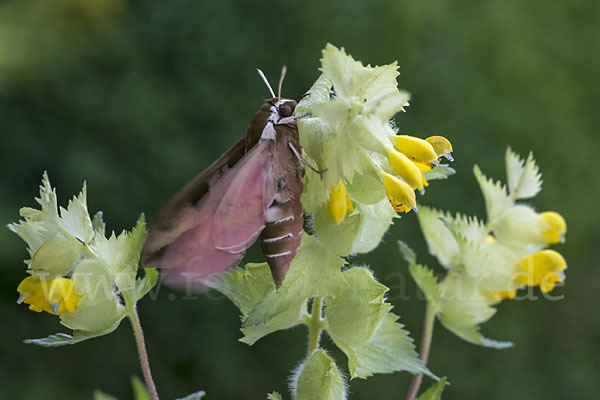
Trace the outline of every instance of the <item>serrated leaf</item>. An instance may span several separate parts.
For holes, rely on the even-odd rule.
[[[478,166],[474,166],[474,173],[479,184],[485,200],[487,214],[489,223],[493,223],[504,211],[511,207],[513,203],[513,199],[508,195],[506,187],[501,182],[497,181],[495,182],[484,175],[482,173]]]
[[[270,291],[264,297],[248,315],[243,324],[244,328],[255,325],[264,324],[276,316],[291,309],[295,310],[305,302],[307,298],[329,296],[334,297],[338,295],[346,284],[340,268],[345,264],[345,260],[339,257],[320,242],[316,237],[303,233],[301,245],[297,254],[292,261],[281,288]]]
[[[521,158],[508,147],[505,158],[507,178],[510,195],[511,193],[513,200],[531,198],[541,191],[542,181],[542,177],[533,157],[533,153],[530,152],[526,160]]]
[[[459,246],[453,234],[446,225],[440,218],[452,219],[449,214],[425,206],[419,205],[419,211],[417,215],[421,229],[426,240],[430,254],[436,257],[441,265],[449,269],[456,265],[460,258],[460,251]]]
[[[94,231],[90,217],[87,208],[86,191],[87,193],[85,182],[84,184],[81,193],[76,197],[69,201],[67,209],[60,207],[60,227],[65,230],[73,237],[82,242],[87,243],[93,239],[94,235]]]
[[[282,395],[277,392],[273,392],[267,395],[267,400],[282,400]]]
[[[59,333],[51,335],[45,338],[33,339],[27,339],[22,342],[28,344],[33,344],[45,347],[55,347],[74,344],[111,333],[119,326],[120,322],[125,316],[124,314],[119,321],[112,327],[103,331],[98,331],[92,332],[77,330],[71,335],[64,333]]]
[[[176,399],[179,400],[201,400],[206,394],[206,392],[204,391],[200,391],[196,392],[186,396],[187,397]]]
[[[54,189],[52,188],[46,172],[44,172],[41,186],[40,187],[40,197],[36,198],[36,202],[41,205],[41,210],[25,207],[20,210],[20,214],[24,219],[17,223],[9,224],[8,228],[19,236],[27,243],[30,256],[33,256],[43,242],[52,238],[57,233],[59,222],[56,193]]]
[[[439,379],[439,381],[435,383],[422,394],[416,400],[441,400],[442,393],[446,384],[446,377]]]
[[[428,301],[434,308],[436,312],[440,310],[442,306],[441,303],[441,292],[437,278],[431,270],[425,266],[416,264],[409,265],[409,270],[418,287],[423,293]]]
[[[338,347],[349,347],[362,345],[368,342],[376,329],[391,308],[391,304],[385,302],[384,295],[390,289],[374,280],[372,272],[365,268],[355,267],[345,271],[343,275],[346,280],[347,284],[337,298],[326,300],[325,328]]]
[[[151,396],[145,384],[139,377],[134,375],[131,379],[132,389],[133,387],[134,400],[150,400]]]
[[[443,180],[455,174],[457,172],[453,168],[446,164],[441,164],[436,167],[430,170],[423,173],[424,176],[427,181],[436,180]]]
[[[117,400],[117,398],[108,394],[105,393],[99,390],[95,390],[93,394],[93,399],[96,400]]]
[[[312,353],[306,361],[301,367],[292,381],[294,397],[297,400],[346,400],[346,390],[344,381],[335,363],[327,354],[324,350],[320,349]]]
[[[452,271],[441,284],[442,295],[444,302],[444,307],[439,315],[439,319],[446,328],[464,340],[476,344],[488,347],[503,348],[512,347],[512,342],[500,342],[485,338],[480,332],[479,324],[483,323],[493,316],[496,310],[489,305],[489,299],[479,289],[478,284],[466,276],[461,272]]]
[[[291,304],[289,308],[280,312],[264,323],[242,327],[241,331],[245,335],[239,340],[242,342],[251,345],[263,337],[269,334],[277,331],[284,330],[294,327],[302,322],[302,313],[306,308],[307,300]]]
[[[488,227],[481,221],[479,221],[477,217],[465,215],[458,213],[454,217],[449,220],[452,233],[454,234],[458,242],[461,238],[468,243],[478,246],[484,241],[489,232]]]
[[[132,290],[135,286],[135,279],[137,272],[140,254],[142,248],[144,244],[146,235],[146,227],[144,215],[142,214],[131,232],[123,231],[118,237],[113,233],[108,239],[103,236],[97,237],[95,242],[93,248],[96,253],[106,264],[110,268],[116,284],[120,291],[127,291]]]
[[[157,282],[159,277],[158,269],[154,268],[146,268],[144,270],[145,276],[136,280],[136,284],[135,288],[132,292],[133,301],[136,302],[148,293]]]
[[[105,230],[106,226],[103,220],[103,213],[102,211],[98,211],[94,216],[92,220],[92,225],[94,230],[98,235],[105,236]]]
[[[422,363],[414,349],[414,344],[407,331],[403,329],[403,325],[396,322],[399,317],[392,313],[388,313],[367,343],[359,346],[338,346],[348,355],[349,370],[352,378],[366,378],[377,373],[390,373],[400,371],[408,371],[414,374],[426,374],[435,377]]]
[[[241,312],[244,317],[252,311],[255,307],[265,296],[269,292],[276,289],[268,264],[266,263],[252,263],[246,264],[244,268],[236,268],[222,278],[214,282],[214,288],[229,298]]]

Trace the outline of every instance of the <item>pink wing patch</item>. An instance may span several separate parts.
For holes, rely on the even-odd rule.
[[[274,195],[274,188],[270,180],[271,172],[270,154],[267,141],[255,147],[256,151],[252,151],[231,171],[233,176],[230,182],[225,183],[228,188],[221,201],[212,220],[212,237],[214,246],[218,249],[233,253],[243,251],[252,244],[265,226],[264,212],[266,208],[265,202],[270,203]]]
[[[264,216],[266,202],[270,202],[274,194],[273,184],[267,179],[270,168],[270,154],[267,141],[256,145],[232,169],[228,171],[210,187],[209,191],[199,203],[185,212],[193,218],[190,228],[177,237],[171,244],[164,249],[160,265],[163,269],[162,273],[167,284],[183,288],[200,289],[204,288],[210,279],[215,277],[227,269],[236,265],[242,258],[246,249],[255,241],[265,225]]]

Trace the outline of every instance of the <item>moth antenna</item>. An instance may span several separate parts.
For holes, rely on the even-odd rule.
[[[257,72],[264,82],[269,90],[273,98],[275,98],[275,95],[273,90],[271,86],[263,72],[259,69],[257,67]]]
[[[283,82],[287,71],[287,68],[284,64],[281,71],[281,73],[280,78],[278,86],[278,99],[281,99],[281,95]]]

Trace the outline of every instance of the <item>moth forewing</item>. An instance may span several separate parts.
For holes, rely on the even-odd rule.
[[[166,283],[177,286],[206,288],[210,285],[210,281],[238,263],[247,249],[260,234],[262,250],[270,266],[275,283],[280,286],[291,261],[299,246],[303,221],[300,200],[303,170],[298,158],[290,150],[290,144],[300,149],[295,119],[290,118],[296,105],[296,101],[277,97],[267,100],[250,121],[245,137],[238,142],[206,170],[179,191],[160,213],[150,229],[147,241],[142,252],[142,264],[147,267],[154,266],[161,267]]]

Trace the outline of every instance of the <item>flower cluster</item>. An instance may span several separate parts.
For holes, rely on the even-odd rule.
[[[309,115],[298,120],[301,143],[308,161],[324,173],[318,174],[307,169],[306,186],[302,201],[305,212],[314,214],[315,229],[321,240],[341,255],[372,250],[376,246],[398,212],[417,210],[416,189],[423,193],[430,179],[443,179],[454,172],[450,167],[440,164],[440,157],[444,156],[451,161],[452,146],[448,140],[440,136],[434,136],[424,139],[399,134],[391,119],[398,112],[408,106],[409,94],[397,89],[397,63],[375,67],[365,66],[334,46],[327,44],[322,57],[322,74],[296,108],[296,115]]]
[[[36,344],[55,345],[71,343],[110,332],[115,329],[127,314],[125,301],[136,302],[154,285],[157,275],[151,270],[144,278],[136,279],[138,259],[145,237],[145,224],[142,216],[131,233],[124,232],[117,237],[113,234],[110,238],[105,238],[105,226],[100,212],[91,220],[87,209],[85,185],[80,194],[72,199],[66,208],[58,209],[55,189],[51,187],[47,174],[44,174],[38,202],[42,209],[22,208],[19,213],[25,219],[8,227],[25,241],[31,258],[25,261],[30,275],[21,282],[17,289],[20,295],[18,302],[28,304],[30,309],[37,312],[43,311],[60,316],[61,323],[76,331],[74,336],[64,335],[35,340]]]
[[[421,207],[418,217],[430,251],[448,271],[444,280],[428,291],[435,293],[428,296],[436,306],[441,320],[448,328],[464,338],[477,343],[491,345],[504,345],[481,337],[477,331],[477,325],[491,317],[495,311],[491,306],[505,299],[515,298],[518,289],[528,286],[538,286],[543,293],[548,292],[565,279],[566,262],[560,253],[546,247],[565,241],[566,223],[560,214],[552,211],[538,213],[530,206],[516,201],[534,197],[541,189],[541,175],[531,154],[525,161],[508,148],[506,155],[506,168],[508,180],[508,187],[485,177],[476,166],[474,171],[484,196],[488,218],[486,222],[459,214],[455,216],[426,207]],[[423,276],[427,271],[413,266],[411,270],[421,284],[426,280]]]

